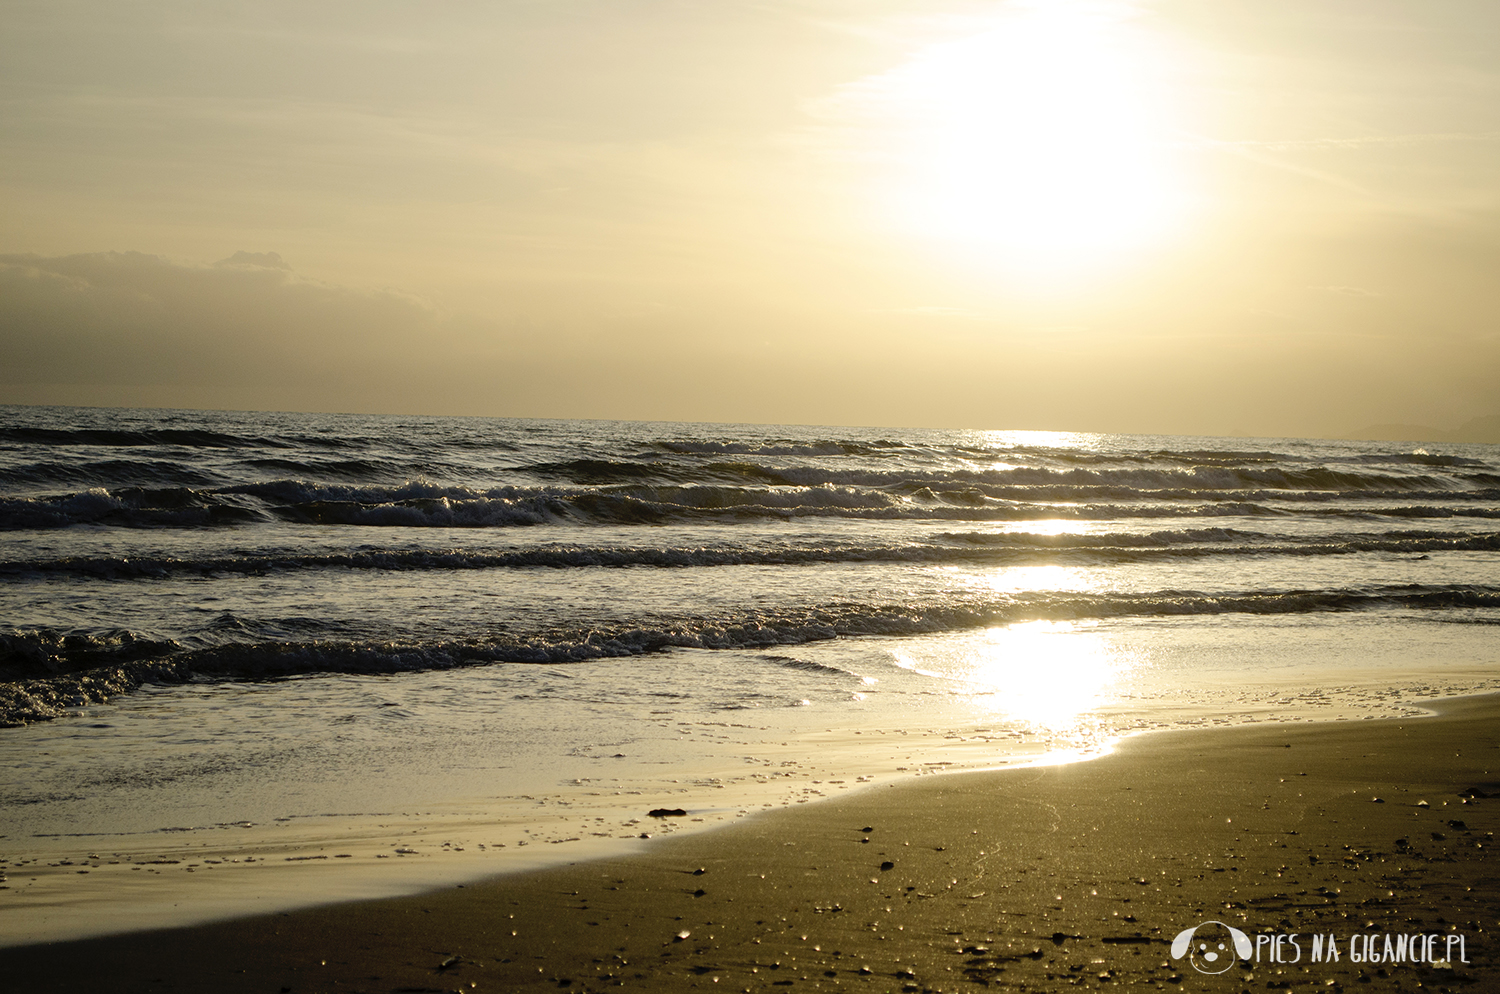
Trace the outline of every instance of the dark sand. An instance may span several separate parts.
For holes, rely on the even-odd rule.
[[[663,840],[644,854],[510,877],[412,898],[340,905],[199,927],[0,951],[0,987],[8,991],[384,992],[638,989],[943,991],[1088,989],[1500,991],[1500,885],[1492,852],[1500,811],[1500,697],[1444,702],[1438,719],[1286,725],[1147,735],[1096,761],[1057,767],[932,777],[755,818],[720,830]],[[1303,962],[1237,965],[1222,976],[1204,976],[1169,951],[1180,930],[1213,918],[1256,935],[1297,932]],[[1443,966],[1349,962],[1351,936],[1383,933],[1464,935],[1468,962]],[[1332,933],[1345,956],[1338,963],[1309,963],[1311,933]]]

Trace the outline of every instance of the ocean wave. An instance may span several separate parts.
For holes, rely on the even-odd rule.
[[[939,491],[924,487],[904,492],[835,485],[770,487],[703,485],[620,486],[603,488],[505,486],[481,489],[414,480],[397,485],[279,480],[212,488],[142,486],[92,489],[56,495],[0,498],[0,530],[61,528],[86,523],[140,528],[232,526],[274,520],[313,524],[442,528],[492,528],[554,523],[593,524],[654,524],[673,520],[785,518],[815,516],[894,520],[1015,521],[1046,519],[1096,520],[1241,516],[1328,515],[1367,517],[1500,517],[1500,489],[1464,494],[1422,492],[1419,503],[1388,506],[1367,502],[1371,494],[1349,495],[1328,507],[1280,507],[1281,493],[1111,492],[1112,500],[1098,501],[1096,491],[1019,490],[1004,498],[982,488]]]
[[[77,651],[69,651],[69,636],[45,631],[12,631],[1,644],[9,647],[9,681],[0,684],[0,725],[15,725],[58,716],[70,708],[95,703],[148,681],[178,682],[190,679],[271,679],[314,673],[394,673],[496,663],[561,664],[640,655],[675,648],[720,649],[770,648],[847,637],[910,636],[1040,620],[1240,614],[1269,615],[1399,608],[1432,611],[1500,608],[1500,587],[1408,584],[1352,589],[1290,590],[1215,594],[1172,590],[1137,594],[1025,593],[979,601],[924,604],[849,604],[802,610],[748,612],[736,616],[606,624],[484,640],[384,641],[255,641],[188,650],[129,632],[83,638]]]
[[[323,460],[272,458],[245,459],[242,464],[258,469],[297,474],[302,476],[343,478],[374,481],[402,475],[406,468],[388,460],[343,459]]]
[[[99,704],[149,683],[169,684],[189,682],[195,675],[186,660],[152,660],[108,665],[85,672],[47,678],[26,679],[13,682],[0,682],[0,727],[17,727],[65,716],[76,708]]]
[[[844,677],[851,676],[859,676],[854,671],[822,662],[778,654],[764,654],[760,658],[779,667],[798,671]]]
[[[1354,508],[1345,513],[1382,517],[1417,518],[1436,518],[1468,517],[1492,519],[1500,517],[1500,507],[1459,505],[1417,505],[1388,507]]]
[[[1316,499],[1346,499],[1359,496],[1387,497],[1393,493],[1423,493],[1474,496],[1464,491],[1491,490],[1500,485],[1500,476],[1482,471],[1437,476],[1411,473],[1359,472],[1317,466],[1301,469],[1280,467],[1250,468],[1239,466],[1188,466],[1176,469],[1153,467],[1066,469],[1019,465],[995,469],[958,469],[920,472],[866,469],[829,469],[819,466],[757,469],[779,483],[798,486],[839,485],[887,488],[974,486],[996,496],[1048,492],[1075,497],[1137,495],[1150,497],[1175,496],[1253,495],[1253,499],[1294,499],[1305,493]]]
[[[889,456],[903,450],[914,450],[922,448],[911,443],[886,439],[863,441],[836,439],[801,441],[780,439],[753,442],[702,440],[678,440],[657,442],[652,446],[661,451],[677,454],[780,456]]]
[[[204,429],[182,429],[160,428],[135,430],[94,428],[84,429],[60,429],[24,426],[0,427],[0,442],[52,446],[144,447],[155,446],[177,446],[195,448],[231,449],[240,448],[292,448],[307,443],[307,439],[283,439],[265,436],[242,436]]]
[[[99,524],[138,528],[161,527],[194,527],[236,525],[266,519],[266,515],[256,509],[213,499],[210,491],[197,491],[187,488],[129,488],[113,491],[103,488],[52,497],[22,497],[0,498],[0,530],[47,529]]]
[[[1365,453],[1339,460],[1328,461],[1345,461],[1369,465],[1393,464],[1400,465],[1418,465],[1444,468],[1455,467],[1484,467],[1488,465],[1484,460],[1455,455],[1422,451],[1396,452]]]
[[[1022,532],[941,532],[934,537],[947,541],[991,547],[1043,546],[1050,548],[1142,548],[1172,546],[1187,544],[1264,542],[1285,537],[1263,532],[1253,532],[1224,528],[1193,528],[1189,529],[1156,531],[1149,533],[1062,533],[1058,534]]]
[[[1225,529],[1191,529],[1143,534],[1062,535],[1019,533],[944,533],[934,536],[941,544],[918,543],[798,545],[770,548],[732,545],[687,547],[549,546],[507,551],[445,550],[392,550],[310,554],[276,553],[188,558],[165,556],[101,556],[0,560],[0,575],[47,574],[118,580],[216,574],[260,575],[265,573],[341,569],[402,572],[452,570],[613,568],[699,568],[733,566],[792,566],[849,563],[891,563],[973,565],[1031,565],[1055,562],[1114,564],[1148,562],[1159,559],[1350,555],[1364,553],[1415,554],[1464,551],[1500,551],[1500,534],[1398,533],[1358,536],[1326,536],[1290,543],[1285,536]]]
[[[0,680],[52,675],[78,670],[93,669],[113,664],[167,656],[182,650],[182,644],[170,639],[153,637],[126,629],[64,632],[49,628],[0,630]]]
[[[73,463],[52,461],[27,463],[5,467],[4,474],[11,484],[38,489],[52,488],[62,485],[82,486],[86,488],[101,486],[130,487],[170,485],[184,487],[200,487],[211,486],[222,481],[209,474],[177,462],[165,460],[135,460],[114,459]]]
[[[661,460],[583,458],[520,466],[519,470],[542,478],[597,485],[659,480],[666,482],[705,479],[777,486],[802,487],[842,486],[887,489],[978,487],[995,496],[1044,491],[1083,497],[1125,494],[1217,494],[1228,492],[1324,493],[1339,496],[1401,492],[1448,492],[1462,488],[1495,487],[1500,481],[1493,473],[1475,472],[1438,476],[1410,472],[1368,471],[1315,465],[1306,467],[1223,465],[1162,466],[1158,464],[1058,468],[1042,465],[1008,465],[997,467],[962,465],[943,468],[913,465],[894,467],[849,466],[833,460],[805,465],[773,465],[753,461],[689,463]]]
[[[677,455],[740,455],[760,457],[911,457],[979,463],[1022,460],[1065,467],[1179,466],[1189,470],[1196,467],[1230,469],[1282,465],[1430,466],[1436,468],[1487,467],[1485,460],[1439,452],[1415,451],[1358,452],[1347,454],[1280,452],[1265,450],[1147,448],[1132,451],[1111,447],[1099,449],[1009,442],[934,444],[932,440],[827,438],[812,440],[774,439],[747,441],[680,439],[652,443],[652,450]]]

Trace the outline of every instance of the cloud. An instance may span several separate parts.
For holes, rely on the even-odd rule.
[[[257,253],[240,250],[230,257],[215,263],[216,267],[246,266],[286,270],[290,272],[291,268],[278,253],[274,252]]]
[[[764,384],[780,355],[756,342],[764,335],[753,316],[726,318],[719,307],[684,315],[672,326],[655,313],[630,315],[628,306],[588,300],[574,285],[536,287],[517,283],[491,300],[484,316],[441,309],[418,297],[392,290],[364,289],[305,278],[293,271],[277,253],[239,251],[211,265],[186,264],[138,252],[107,252],[64,256],[0,255],[0,403],[166,408],[680,419],[686,414],[724,410],[728,394],[767,404]],[[747,363],[759,363],[761,374],[726,383],[724,371]],[[771,420],[765,409],[745,407],[745,413]]]
[[[7,361],[0,367],[0,391],[9,398],[28,402],[181,404],[246,407],[314,399],[321,388],[335,403],[349,393],[343,379],[372,386],[390,377],[401,361],[420,355],[425,341],[441,334],[437,313],[420,299],[387,291],[366,291],[299,278],[275,252],[239,252],[213,266],[182,265],[160,257],[121,251],[46,258],[34,255],[0,255],[0,339],[7,341]],[[260,405],[250,405],[253,396],[265,395]]]

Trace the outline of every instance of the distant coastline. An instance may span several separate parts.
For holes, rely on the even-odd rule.
[[[1352,440],[1390,441],[1415,441],[1500,444],[1500,414],[1472,419],[1456,429],[1447,430],[1421,425],[1394,423],[1386,423],[1367,426],[1343,437]]]

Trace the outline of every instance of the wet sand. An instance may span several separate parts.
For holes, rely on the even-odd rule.
[[[530,780],[476,773],[467,794],[481,794],[487,784],[506,793],[411,805],[409,792],[391,776],[370,776],[363,810],[386,813],[302,815],[226,823],[204,813],[242,809],[245,797],[219,781],[166,791],[72,792],[79,806],[40,812],[46,802],[0,807],[0,869],[14,879],[0,882],[0,948],[96,937],[128,930],[164,929],[351,901],[403,897],[509,874],[633,854],[669,835],[712,830],[767,809],[804,805],[874,783],[1040,762],[1060,762],[1108,747],[1110,739],[1084,728],[1075,739],[1003,729],[923,727],[895,730],[872,727],[797,731],[702,720],[676,722],[675,763],[664,753],[628,768],[624,757],[590,759],[616,776],[573,778],[564,763],[530,768]],[[689,810],[683,818],[652,819],[646,812],[653,807]],[[717,761],[697,742],[684,742],[689,736],[715,739]],[[130,832],[111,829],[174,822],[179,827]],[[278,771],[274,766],[259,778],[268,793]],[[219,792],[217,803],[203,804],[204,795]]]
[[[448,888],[416,897],[341,904],[194,927],[4,950],[6,988],[27,991],[382,992],[640,989],[949,991],[1135,987],[1214,991],[1255,989],[1500,990],[1500,960],[1492,937],[1500,924],[1500,878],[1491,854],[1500,817],[1500,696],[1440,702],[1438,718],[1276,725],[1138,736],[1101,760],[1060,766],[927,777],[751,818],[716,830],[657,840],[638,853]],[[1170,952],[1180,931],[1211,919],[1244,930],[1261,957],[1211,977]],[[1443,951],[1440,964],[1354,962],[1348,953],[1387,936],[1438,935],[1421,947]],[[1310,962],[1312,935],[1334,936],[1339,962]]]

